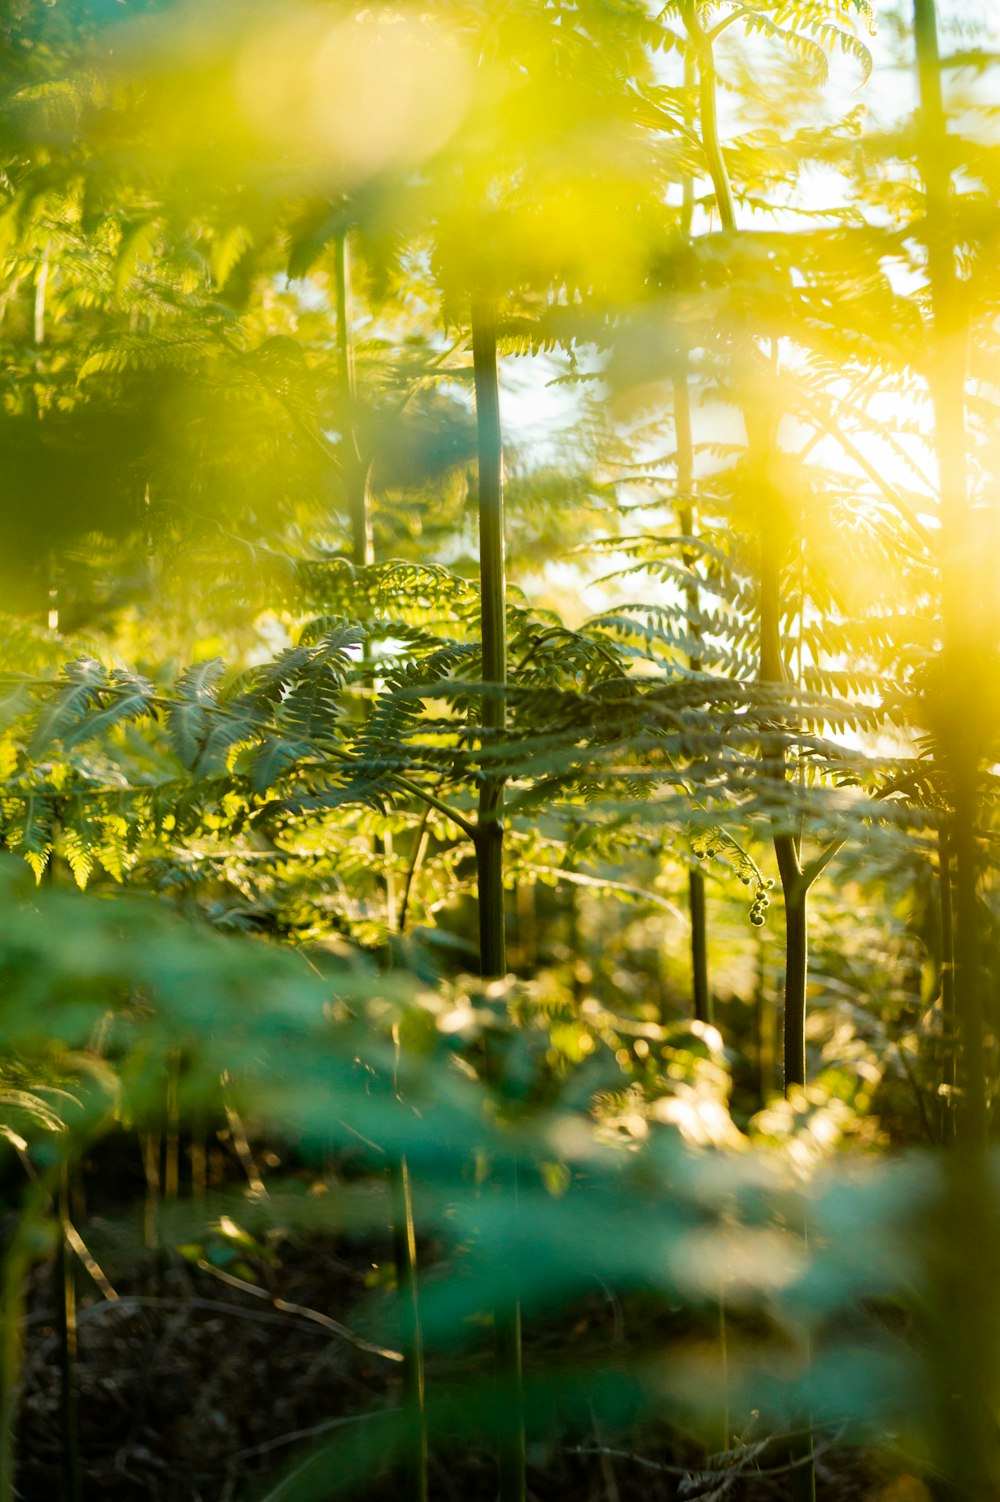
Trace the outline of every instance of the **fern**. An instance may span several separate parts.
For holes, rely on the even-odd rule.
[[[53,850],[55,815],[55,802],[51,794],[35,791],[26,791],[15,797],[4,797],[0,803],[3,817],[3,837],[8,847],[24,857],[39,882]]]
[[[108,683],[107,674],[102,664],[93,658],[82,656],[64,668],[55,694],[39,713],[34,724],[28,748],[28,755],[36,760],[55,742],[80,731],[80,727],[87,722],[91,709],[100,704]]]
[[[168,735],[175,751],[184,766],[191,771],[197,762],[209,723],[209,713],[218,703],[218,686],[225,672],[225,664],[220,658],[212,658],[187,668],[177,682],[177,697],[166,709],[166,722]]]

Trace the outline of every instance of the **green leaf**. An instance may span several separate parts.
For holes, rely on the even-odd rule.
[[[29,791],[5,798],[2,804],[5,837],[8,847],[24,856],[39,882],[51,853],[54,813],[52,797],[38,792]]]
[[[83,655],[64,668],[56,687],[62,690],[39,712],[28,748],[29,757],[36,759],[49,748],[54,741],[62,739],[86,718],[89,710],[100,701],[101,694],[107,685],[107,676],[103,665],[94,658]]]
[[[110,698],[97,713],[89,716],[62,735],[63,746],[68,749],[76,745],[101,736],[116,725],[144,718],[151,713],[155,690],[153,684],[136,674],[123,670],[117,669],[112,672],[110,684]]]
[[[268,737],[253,756],[250,771],[251,780],[255,790],[260,794],[264,794],[289,770],[298,762],[312,753],[308,743],[300,740],[290,740],[274,737]]]
[[[319,669],[299,683],[288,695],[280,706],[278,718],[297,738],[332,737],[339,712],[339,699],[340,681],[324,663]]]
[[[160,233],[160,222],[155,218],[124,225],[118,251],[115,269],[115,289],[120,298],[143,260],[150,260]]]
[[[192,771],[200,755],[208,724],[208,708],[216,706],[218,686],[225,672],[225,663],[219,658],[210,658],[187,668],[179,679],[176,688],[178,699],[170,704],[166,713],[167,733],[172,747],[185,767]]]

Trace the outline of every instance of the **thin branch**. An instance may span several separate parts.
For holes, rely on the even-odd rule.
[[[80,1234],[67,1215],[63,1215],[61,1219],[63,1234],[68,1245],[78,1258],[94,1282],[108,1302],[117,1302],[120,1297],[89,1250]]]
[[[694,0],[684,0],[682,15],[698,60],[700,120],[705,154],[723,230],[732,233],[736,228],[735,206],[732,188],[720,141],[718,125],[716,82],[717,78],[710,37],[705,32]]]
[[[802,890],[807,892],[826,868],[832,861],[846,842],[842,837],[833,841],[812,861],[801,870],[800,883]]]
[[[764,1467],[751,1464],[749,1455],[745,1457],[745,1463],[740,1464],[741,1452],[726,1452],[726,1457],[736,1454],[736,1463],[718,1468],[692,1468],[653,1460],[635,1453],[603,1446],[579,1446],[565,1447],[565,1453],[580,1455],[605,1455],[629,1461],[649,1470],[672,1475],[716,1481],[722,1478],[733,1478],[739,1476],[767,1477],[786,1474],[807,1466],[816,1456],[833,1448],[839,1440],[839,1434],[807,1455],[774,1467]],[[811,1434],[812,1430],[799,1430],[786,1435],[774,1436],[773,1442],[786,1441]]]
[[[874,464],[870,462],[849,436],[831,419],[826,416],[820,405],[800,389],[797,393],[797,398],[823,430],[837,441],[848,455],[876,487],[897,513],[910,527],[933,556],[937,547],[936,540],[909,505],[885,479]]]
[[[711,44],[733,24],[746,16],[754,13],[747,6],[739,5],[735,10],[725,17],[706,33],[706,39]]]
[[[402,935],[405,931],[410,894],[415,876],[424,855],[428,841],[428,832],[427,828],[430,812],[430,805],[425,805],[415,836],[412,855],[408,866],[398,919],[398,931]]]
[[[310,1427],[292,1431],[252,1447],[232,1453],[227,1459],[227,1464],[231,1464],[268,1453],[291,1444],[328,1433],[336,1429],[350,1426],[401,1412],[398,1408],[382,1409],[331,1419]]]
[[[594,877],[581,873],[526,863],[519,868],[535,875],[558,874],[558,880],[581,886],[619,892],[651,903],[666,910],[686,927],[690,927],[687,915],[672,902],[656,894],[622,881]]]
[[[368,1341],[330,1317],[308,1307],[272,1296],[267,1290],[212,1265],[205,1259],[197,1259],[198,1268],[231,1287],[265,1301],[278,1312],[300,1317],[331,1331],[360,1350],[393,1362],[400,1362],[404,1359],[401,1353]]]
[[[463,831],[468,838],[474,841],[477,833],[475,825],[458,813],[449,805],[400,774],[391,774],[390,780],[422,801],[430,808],[437,810]]]
[[[925,1092],[921,1088],[913,1073],[912,1068],[904,1050],[898,1041],[893,1040],[892,1045],[898,1056],[904,1073],[914,1093],[922,1123],[928,1140],[934,1146],[940,1145],[940,1140],[932,1127],[928,1114],[924,1097]]]

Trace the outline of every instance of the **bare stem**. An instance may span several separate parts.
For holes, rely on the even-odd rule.
[[[502,436],[500,416],[495,313],[490,305],[477,299],[471,308],[478,445],[482,668],[483,684],[495,686],[496,692],[483,695],[483,729],[501,732],[505,726],[506,634]],[[500,1502],[525,1502],[525,1448],[519,1302],[512,1300],[504,1302],[494,1311],[498,1394],[497,1433]],[[505,918],[503,876],[503,778],[485,774],[481,785],[478,824],[475,837],[479,905],[481,974],[488,979],[506,974]],[[516,1167],[509,1191],[516,1196]]]

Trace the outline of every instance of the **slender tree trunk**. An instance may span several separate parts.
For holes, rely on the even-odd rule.
[[[786,1089],[805,1081],[804,1036],[808,954],[806,938],[807,909],[797,837],[781,830],[773,838],[784,898],[786,921],[786,954],[784,1028],[785,1050],[784,1069]],[[697,60],[699,75],[699,107],[702,141],[723,229],[736,233],[735,204],[718,130],[715,68],[711,42],[705,32],[694,0],[688,0],[683,15]],[[780,684],[785,679],[780,633],[781,598],[779,561],[782,539],[778,530],[780,509],[772,503],[776,498],[762,494],[760,536],[760,681]],[[747,408],[744,413],[749,443],[759,459],[765,460],[769,443],[758,416]],[[779,747],[765,748],[765,772],[777,782],[785,779],[784,755]]]
[[[808,971],[808,927],[807,886],[803,878],[798,837],[779,827],[772,837],[783,895],[785,927],[785,959],[783,1025],[783,1079],[785,1096],[805,1085],[807,1077],[805,1035]],[[765,520],[762,525],[760,682],[780,684],[785,677],[779,633],[780,603],[777,562],[777,544]],[[788,1440],[787,1460],[794,1467],[789,1473],[789,1502],[815,1502],[816,1483],[811,1415],[806,1411],[800,1417],[802,1428]],[[783,786],[786,776],[784,749],[776,735],[774,747],[764,746],[764,774]],[[803,1367],[807,1372],[811,1363],[810,1344],[806,1336],[802,1354]]]
[[[784,1083],[786,1092],[806,1081],[804,1034],[807,979],[807,904],[798,837],[779,827],[772,838],[784,897],[786,929],[786,956],[784,998]],[[704,30],[695,0],[684,0],[683,16],[699,70],[699,112],[703,146],[723,231],[732,234],[737,230],[734,198],[718,130],[716,74],[711,40]],[[780,509],[773,504],[777,497],[769,497],[766,473],[762,473],[763,491],[760,507],[760,682],[780,684],[785,679],[780,629],[781,603],[780,578],[781,537],[779,530]],[[788,1457],[795,1467],[788,1473],[790,1502],[815,1502],[815,1473],[811,1419],[805,1414],[802,1432],[789,1440]],[[756,458],[765,465],[771,442],[757,414],[749,406],[743,411],[749,445]],[[764,775],[778,784],[785,781],[785,755],[777,734],[772,744],[763,746]],[[809,1365],[808,1344],[804,1352],[805,1367]]]
[[[419,1312],[419,1286],[411,1183],[407,1158],[402,1155],[388,1170],[403,1370],[402,1375],[402,1405],[404,1413],[403,1478],[407,1502],[426,1502],[428,1454],[426,1418],[424,1348]],[[334,243],[340,397],[345,415],[344,478],[350,512],[352,562],[365,568],[374,562],[374,543],[371,516],[371,462],[364,454],[359,433],[354,354],[350,252],[346,231]],[[373,855],[386,861],[385,887],[387,932],[405,927],[409,882],[405,891],[402,916],[397,916],[393,875],[388,863],[392,851],[391,836],[373,838]],[[426,820],[420,827],[416,858],[425,837]]]
[[[522,881],[517,886],[515,900],[519,969],[524,976],[532,976],[539,967],[538,946],[537,898],[537,884]]]
[[[730,233],[736,230],[735,203],[728,171],[722,150],[718,127],[717,98],[717,82],[712,44],[702,25],[696,0],[683,0],[683,17],[697,65],[699,88],[699,119],[706,162],[712,182],[722,229]]]
[[[783,895],[785,926],[785,959],[783,1025],[783,1080],[785,1096],[805,1085],[807,1077],[805,1035],[808,971],[808,925],[807,888],[801,865],[799,841],[796,836],[780,828],[772,835]],[[770,552],[767,523],[762,526],[761,609],[761,682],[782,683],[784,672],[778,628],[780,602],[775,550]],[[807,1409],[799,1417],[802,1428],[788,1439],[789,1502],[815,1502],[816,1488],[812,1418]],[[786,774],[784,751],[778,736],[773,747],[763,746],[765,775],[784,785]],[[804,1372],[811,1367],[811,1344],[806,1333],[801,1356]]]
[[[705,880],[700,870],[692,869],[689,873],[689,914],[691,926],[691,955],[694,1015],[696,1019],[711,1024],[715,1019],[714,999],[710,988],[707,947],[707,918]]]
[[[783,1072],[785,1093],[806,1083],[805,1028],[808,972],[807,889],[803,875],[798,836],[783,827],[788,815],[779,812],[776,817],[777,827],[772,837],[783,895],[785,924],[785,961],[783,1027]],[[760,492],[759,647],[761,685],[781,686],[786,678],[780,631],[781,606],[780,559],[782,540],[776,518],[781,515],[777,497],[772,495],[765,473],[759,479]],[[786,782],[786,760],[779,728],[772,737],[765,734],[762,750],[764,774],[778,790]],[[748,432],[759,455],[767,452],[767,437],[755,430],[747,413]]]
[[[940,998],[943,1047],[939,1056],[945,1090],[941,1097],[937,1123],[941,1142],[948,1143],[953,1139],[959,1079],[959,1046],[956,1034],[954,925],[953,910],[951,841],[947,829],[943,826],[938,833],[938,885],[941,947]]]
[[[491,306],[477,299],[471,308],[478,447],[482,669],[484,692],[482,716],[483,730],[500,732],[505,726],[506,634],[502,443],[495,316]],[[520,1307],[516,1299],[494,1310],[497,1373],[499,1502],[525,1502],[525,1468]],[[505,914],[503,880],[503,781],[487,773],[482,779],[476,840],[481,972],[485,979],[506,975]],[[507,1189],[516,1200],[516,1168]]]
[[[988,1081],[984,1039],[985,981],[977,888],[979,856],[976,834],[982,757],[980,702],[984,691],[983,670],[996,644],[983,638],[978,616],[982,586],[970,500],[965,406],[968,369],[967,292],[957,274],[951,174],[954,155],[944,107],[935,0],[914,0],[913,10],[919,92],[918,153],[926,194],[925,234],[932,315],[925,371],[933,406],[941,511],[942,650],[935,699],[931,706],[951,793],[950,851],[954,864],[954,1005],[960,1043],[957,1136],[946,1169],[938,1223],[939,1250],[932,1267],[932,1307],[943,1311],[932,1333],[928,1362],[932,1382],[937,1387],[938,1451],[958,1497],[976,1502],[996,1498],[1000,1484],[1000,1452],[995,1415],[1000,1382],[995,1275],[1000,1243],[995,1184],[986,1151],[988,1131]]]
[[[785,993],[783,1036],[784,1080],[786,1096],[791,1088],[804,1086],[806,1079],[805,1027],[807,974],[808,970],[807,896],[800,884],[785,892],[785,928],[786,932]]]
[[[763,1109],[767,1104],[774,1089],[774,1066],[775,1058],[774,1017],[768,985],[765,942],[761,931],[758,929],[755,997],[756,1041],[759,1109]]]
[[[962,1135],[968,1140],[985,1141],[987,1124],[980,930],[976,890],[978,859],[975,831],[978,805],[979,738],[976,731],[979,715],[980,634],[976,620],[975,542],[969,503],[965,392],[968,369],[968,336],[965,294],[957,278],[951,185],[951,157],[942,92],[935,0],[914,0],[914,27],[920,95],[919,153],[927,200],[925,227],[933,325],[926,373],[933,405],[941,503],[942,541],[942,668],[938,711],[942,751],[950,776],[954,814],[951,834],[955,868],[955,1002],[962,1043],[963,1087]]]
[[[350,516],[352,561],[356,566],[367,567],[374,563],[374,541],[371,508],[371,480],[373,460],[365,451],[359,429],[353,330],[353,306],[349,239],[346,232],[334,241],[334,260],[337,295],[337,343],[340,396],[344,415],[343,476]],[[395,882],[393,870],[393,838],[390,830],[383,836],[374,836],[373,847],[383,866],[387,929],[390,934],[396,930],[398,921]]]
[[[677,459],[678,523],[685,536],[693,536],[696,523],[693,498],[694,482],[693,444],[687,354],[683,351],[684,371],[674,382],[674,404]],[[694,1016],[700,1020],[712,1023],[714,1010],[709,980],[707,952],[707,925],[705,879],[700,869],[692,868],[689,873],[689,914],[691,926],[691,966]],[[685,590],[689,633],[696,641],[700,636],[700,601],[697,583],[691,578]],[[696,648],[688,654],[691,671],[700,671],[702,661]],[[694,552],[687,547],[683,553],[683,561],[689,570],[693,569],[696,559]]]
[[[676,444],[677,504],[678,523],[684,536],[693,537],[697,525],[694,500],[695,482],[693,431],[690,394],[689,352],[685,346],[679,355],[683,368],[673,384]],[[689,913],[691,928],[691,965],[693,1011],[696,1019],[710,1023],[714,1021],[714,1010],[708,972],[706,891],[704,875],[699,868],[689,870]],[[691,576],[686,587],[687,630],[696,643],[701,641],[700,598],[697,582]],[[694,183],[691,174],[685,174],[682,186],[681,234],[686,241],[691,238],[694,204]],[[685,97],[690,100],[697,84],[697,65],[691,49],[685,53]],[[696,649],[689,653],[689,666],[694,673],[701,669],[700,652]],[[697,555],[690,549],[684,549],[682,557],[687,570],[693,570]],[[691,129],[694,125],[694,109],[686,105],[686,122]]]
[[[478,446],[482,670],[484,689],[481,721],[485,731],[502,731],[505,724],[504,688],[506,681],[506,606],[502,450],[495,318],[491,308],[479,301],[473,305],[472,322]],[[476,844],[478,884],[481,969],[484,977],[500,977],[506,973],[506,955],[503,888],[503,779],[487,774],[482,778]]]

